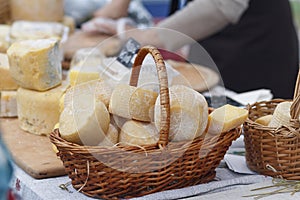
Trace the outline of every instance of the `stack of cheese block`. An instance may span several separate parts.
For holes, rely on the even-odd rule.
[[[1,53],[0,56],[0,75],[1,73],[0,80],[0,117],[17,117],[17,110],[16,95],[16,91],[19,87],[10,74],[9,68],[9,64],[7,55]]]
[[[272,127],[274,128],[278,128],[283,126],[290,127],[291,125],[291,116],[290,114],[292,102],[288,101],[285,101],[278,104],[277,105],[272,115],[269,115],[263,116],[255,120],[255,122],[264,126]]]
[[[58,39],[50,39],[24,40],[13,43],[9,48],[7,52],[10,68],[10,74],[19,86],[17,93],[17,105],[20,127],[24,130],[37,135],[48,135],[52,130],[54,126],[59,120],[59,100],[69,85],[62,82],[62,74],[58,41]]]

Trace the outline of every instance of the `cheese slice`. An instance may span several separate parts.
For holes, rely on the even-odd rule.
[[[17,94],[17,105],[20,128],[28,132],[39,135],[47,135],[51,133],[55,124],[58,123],[60,114],[59,109],[59,100],[65,91],[68,85],[65,83],[60,86],[52,89],[48,91],[42,92],[20,88],[18,89]]]
[[[110,117],[106,107],[103,102],[99,101],[95,99],[93,94],[87,93],[77,93],[73,98],[73,103],[66,106],[60,116],[59,122],[60,126],[59,128],[61,137],[70,142],[85,145],[97,145],[104,139],[109,127],[110,121]]]
[[[64,1],[62,0],[10,0],[10,8],[12,20],[21,20],[40,21],[62,21],[64,14]]]
[[[17,90],[18,88],[18,86],[16,82],[12,77],[10,73],[9,67],[8,56],[5,54],[0,53],[0,75],[1,73],[0,80],[0,90]]]
[[[109,110],[111,114],[117,115],[121,117],[129,119],[133,119],[146,122],[150,122],[153,120],[154,106],[158,94],[154,91],[148,90],[142,88],[138,88],[124,84],[120,84],[114,88],[110,101],[109,106]]]
[[[112,146],[118,143],[119,139],[119,133],[117,129],[114,125],[110,124],[107,132],[105,135],[105,137],[99,144],[99,146]]]
[[[10,25],[2,24],[0,24],[0,53],[6,53],[6,52],[9,47],[9,34],[11,27]]]
[[[272,119],[271,120],[268,126],[271,127],[289,126],[291,126],[291,122],[290,121],[291,119],[290,110],[292,103],[293,102],[289,102],[285,101],[287,102],[282,102],[278,104],[277,105],[273,113]]]
[[[268,126],[273,116],[274,115],[265,115],[267,116],[263,116],[255,120],[255,122],[264,126]]]
[[[170,123],[169,140],[173,141],[177,141],[192,140],[197,137],[203,134],[207,125],[208,115],[208,106],[206,101],[203,95],[192,89],[183,85],[174,85],[169,88],[170,104]],[[160,108],[160,96],[156,99],[155,108],[155,124],[158,130],[160,130],[161,117]]]
[[[0,117],[16,117],[18,116],[17,107],[17,103],[16,96],[17,92],[15,91],[1,91],[0,94],[1,98],[0,107]]]
[[[244,123],[248,116],[248,110],[238,107],[227,104],[214,110],[209,114],[208,119],[207,133],[209,134],[213,134],[214,135],[229,131],[230,130],[239,126]]]
[[[40,91],[45,91],[49,89],[53,88],[61,84],[62,80],[62,73],[58,43],[58,41],[54,39],[43,39],[39,40],[26,40],[14,43],[7,51],[10,67],[10,73],[11,75],[17,83],[19,85],[24,88]]]
[[[157,144],[157,143],[159,139],[159,134],[154,124],[153,123],[149,123],[141,122],[133,120],[129,120],[122,126],[121,131],[119,138],[119,142],[126,145],[150,145]]]
[[[98,66],[75,66],[70,69],[69,76],[69,81],[71,86],[86,82],[93,80],[101,79],[100,75],[101,71],[96,67]]]

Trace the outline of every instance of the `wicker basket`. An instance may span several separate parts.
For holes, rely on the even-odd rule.
[[[139,147],[118,145],[113,147],[93,146],[82,146],[68,142],[61,138],[57,128],[50,136],[51,142],[55,144],[59,150],[58,155],[63,162],[66,171],[72,182],[73,187],[77,190],[89,196],[98,198],[109,199],[128,198],[142,196],[148,194],[165,190],[181,188],[211,181],[215,176],[215,169],[219,164],[233,140],[237,139],[240,135],[241,129],[237,128],[217,136],[198,137],[192,141],[172,142],[168,142],[170,119],[169,97],[167,76],[164,62],[158,50],[153,47],[148,46],[142,48],[136,57],[131,76],[130,85],[136,86],[139,74],[141,64],[145,56],[149,53],[153,56],[156,64],[160,85],[161,104],[162,116],[160,135],[159,142],[155,145],[150,145]]]
[[[300,129],[298,117],[300,109],[299,108],[299,80],[300,74],[298,74],[298,80],[297,80],[294,98],[290,113],[292,118],[290,127],[283,126],[278,128],[273,128],[254,123],[257,118],[267,115],[272,114],[278,103],[285,101],[282,99],[276,99],[269,101],[256,102],[252,105],[248,106],[249,114],[249,118],[244,124],[244,139],[246,151],[246,162],[250,169],[264,175],[268,175],[274,177],[280,177],[291,180],[300,180]]]

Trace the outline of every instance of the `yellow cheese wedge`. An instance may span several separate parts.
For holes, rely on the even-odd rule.
[[[5,54],[1,54],[0,52],[0,86],[0,90],[17,90],[19,86],[17,84],[13,78],[12,77],[10,73],[9,67],[8,56]]]
[[[99,146],[112,146],[118,143],[119,139],[119,133],[117,129],[114,125],[110,124],[107,132],[104,139],[99,143]]]
[[[158,95],[157,93],[153,91],[135,87],[123,84],[119,84],[119,85],[115,87],[111,96],[109,106],[109,110],[111,114],[117,115],[121,117],[129,119],[133,119],[146,122],[151,122],[153,119],[154,104]]]
[[[17,92],[15,91],[1,91],[0,94],[1,98],[0,99],[0,117],[16,117],[18,116],[17,107],[17,103],[16,96]]]
[[[264,126],[268,126],[273,116],[271,115],[265,115],[267,116],[263,116],[255,120],[255,122]]]
[[[19,85],[24,88],[40,91],[45,91],[49,89],[53,88],[61,84],[62,80],[62,72],[59,52],[58,41],[54,39],[42,39],[40,40],[26,40],[14,43],[8,50],[7,53],[9,58],[10,70],[11,75],[17,83]]]
[[[60,98],[67,88],[68,85],[64,83],[60,86],[44,92],[35,91],[22,88],[19,88],[17,92],[17,103],[18,115],[21,129],[34,134],[41,135],[47,135],[51,133],[55,124],[58,123],[60,114],[59,109],[59,100]]]
[[[210,134],[218,134],[229,131],[230,130],[239,126],[244,123],[248,116],[248,112],[246,109],[234,106],[228,104],[214,110],[209,114],[208,119],[207,133]]]
[[[208,106],[206,101],[203,95],[192,89],[188,87],[181,85],[176,85],[169,88],[170,100],[170,127],[169,140],[176,141],[191,140],[203,134],[207,125],[208,115]],[[155,124],[158,130],[160,129],[161,116],[160,113],[160,96],[156,99],[155,108]]]
[[[157,144],[159,138],[159,134],[154,124],[153,123],[149,123],[141,122],[133,120],[129,120],[122,126],[121,131],[119,138],[119,142],[126,145],[148,145]]]
[[[61,137],[68,141],[79,144],[86,145],[97,145],[105,138],[105,134],[108,130],[110,122],[110,117],[106,107],[103,102],[95,100],[94,95],[89,93],[83,93],[79,95],[73,97],[73,103],[66,106],[60,116],[59,121],[60,126],[59,128]]]
[[[290,108],[292,104],[292,102],[282,102],[278,104],[277,105],[273,113],[272,119],[271,120],[268,126],[271,127],[279,127],[284,125],[285,126],[289,126],[291,125],[290,122],[291,117],[290,112]]]
[[[70,85],[73,86],[81,83],[88,82],[88,81],[101,79],[100,75],[101,71],[96,67],[98,66],[75,66],[70,69],[69,76]]]
[[[111,87],[106,81],[97,80],[93,80],[91,81],[80,84],[74,86],[69,88],[63,98],[60,102],[61,107],[60,110],[62,110],[64,106],[65,107],[70,104],[73,104],[74,98],[75,97],[79,96],[82,94],[89,94],[93,95],[96,100],[101,101],[103,102],[106,107],[108,107],[112,92],[112,88]]]
[[[0,53],[6,53],[6,52],[9,47],[9,34],[11,26],[10,25],[0,24]]]
[[[59,152],[56,146],[57,145],[55,145],[52,143],[51,142],[53,152],[56,153],[58,153]]]
[[[20,20],[41,21],[60,21],[63,19],[64,13],[64,5],[63,0],[31,0],[10,0],[10,7],[12,20]]]

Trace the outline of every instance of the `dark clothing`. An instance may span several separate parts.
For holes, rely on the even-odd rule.
[[[237,92],[242,92],[262,88],[267,88],[271,90],[275,97],[286,98],[292,98],[297,74],[299,68],[298,61],[299,59],[297,34],[293,22],[290,5],[288,0],[250,0],[249,7],[243,14],[238,23],[229,25],[219,32],[199,42],[206,50],[210,55],[219,69],[225,87]]]

